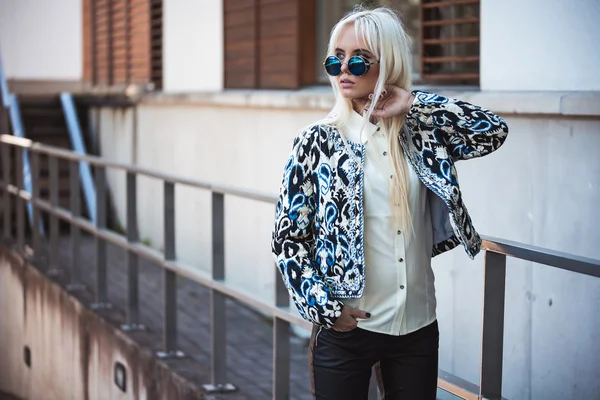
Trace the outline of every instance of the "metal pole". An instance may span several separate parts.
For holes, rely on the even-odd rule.
[[[75,291],[82,290],[86,287],[82,284],[81,273],[80,250],[80,228],[73,224],[70,225],[71,247],[71,271],[70,284],[66,286],[69,291]],[[81,216],[81,197],[79,177],[79,161],[69,161],[70,193],[70,205],[71,213],[74,218],[77,218]]]
[[[15,156],[16,160],[16,186],[18,190],[18,194],[16,198],[16,214],[17,236],[17,246],[20,251],[23,251],[25,246],[25,201],[20,195],[24,185],[23,177],[24,177],[23,169],[24,161],[24,154],[23,156],[24,149],[20,147],[16,147],[16,152]]]
[[[59,245],[59,219],[54,213],[50,213],[49,217],[50,221],[49,246],[49,266],[48,275],[55,276],[61,273],[61,271],[58,265]],[[50,181],[49,185],[50,197],[50,204],[55,210],[58,206],[58,192],[59,188],[58,177],[58,160],[56,156],[48,155],[49,175]]]
[[[112,307],[108,301],[107,288],[106,253],[106,242],[96,235],[96,302],[90,306],[94,309],[103,309]],[[106,170],[104,166],[96,166],[95,172],[96,178],[96,218],[97,216],[96,225],[97,229],[102,230],[106,229]]]
[[[273,399],[289,399],[290,395],[290,361],[291,357],[290,336],[290,322],[274,317],[273,318]],[[276,265],[274,269],[275,277],[275,305],[278,307],[289,307],[289,294]]]
[[[3,193],[3,221],[4,219],[3,234],[4,238],[7,239],[11,237],[12,224],[11,220],[12,216],[11,197],[7,187],[6,187]],[[1,149],[2,154],[3,176],[3,183],[8,186],[11,182],[10,175],[11,162],[10,164],[11,149],[10,146],[6,144],[2,144]]]
[[[163,271],[164,282],[164,302],[163,329],[164,347],[163,351],[158,353],[159,358],[176,357],[184,357],[183,353],[177,350],[177,277],[176,273],[165,268]],[[164,255],[165,261],[173,261],[176,259],[175,246],[175,183],[164,181],[164,244],[165,250]]]
[[[32,206],[33,210],[32,227],[32,245],[34,253],[38,258],[41,254],[40,231],[41,221],[39,208],[35,205],[35,200],[39,199],[39,179],[40,173],[39,169],[40,165],[40,157],[38,152],[31,152],[31,165],[32,187]]]
[[[480,380],[480,395],[484,398],[493,400],[502,398],[502,372],[503,350],[504,316],[505,292],[506,255],[485,251],[485,267],[483,310],[482,345]]]
[[[225,296],[221,293],[211,288],[211,384],[203,385],[204,389],[209,393],[222,392],[230,392],[236,390],[235,386],[226,382],[226,311]],[[213,261],[212,274],[214,280],[222,281],[225,277],[225,237],[224,214],[224,194],[212,192],[212,257]]]
[[[127,255],[128,289],[128,304],[127,309],[128,323],[121,326],[126,331],[144,330],[146,328],[139,323],[139,271],[138,273],[139,260],[138,255],[128,250]],[[126,190],[127,194],[127,226],[126,226],[128,242],[132,244],[139,241],[138,223],[137,214],[137,191],[136,174],[132,172],[127,172]]]

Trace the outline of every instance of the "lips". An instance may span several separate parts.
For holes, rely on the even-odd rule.
[[[345,89],[350,88],[354,85],[354,82],[348,79],[344,78],[340,80],[340,87]]]

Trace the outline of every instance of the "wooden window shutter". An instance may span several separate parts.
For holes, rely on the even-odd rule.
[[[224,83],[226,88],[256,88],[258,81],[257,77],[258,71],[257,38],[257,8],[258,0],[224,0],[224,41],[225,45],[224,54],[225,81]]]
[[[479,71],[480,51],[479,46],[480,0],[421,0],[421,77],[427,82],[440,82],[452,84],[479,84]]]
[[[150,52],[151,60],[150,64],[151,74],[151,81],[153,84],[155,89],[162,89],[163,85],[163,15],[163,0],[152,0],[150,11],[150,42],[151,48]]]
[[[315,67],[316,47],[315,37],[316,33],[316,9],[315,0],[224,0],[225,50],[225,88],[236,88],[296,89],[302,86],[316,83]]]
[[[84,72],[84,80],[100,86],[125,86],[132,83],[145,85],[152,84],[156,88],[162,88],[162,0],[84,0],[83,6]]]

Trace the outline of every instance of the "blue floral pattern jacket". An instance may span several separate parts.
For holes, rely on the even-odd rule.
[[[356,157],[350,156],[338,129],[331,126],[317,125],[309,128],[295,138],[291,154],[285,167],[272,238],[272,250],[277,266],[299,312],[308,321],[330,328],[341,314],[342,298],[359,298],[363,293],[365,271],[363,232],[363,165],[365,149],[363,145],[347,141]],[[462,244],[467,254],[472,258],[480,251],[481,240],[474,228],[461,195],[454,162],[486,155],[501,147],[509,130],[503,119],[487,110],[470,104],[431,93],[414,91],[415,98],[399,137],[406,159],[428,191],[434,236],[432,257]]]

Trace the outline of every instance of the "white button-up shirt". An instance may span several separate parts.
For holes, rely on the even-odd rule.
[[[351,141],[364,144],[366,148],[364,171],[364,206],[365,284],[363,295],[360,299],[341,299],[345,304],[371,313],[371,319],[359,320],[358,327],[375,332],[393,335],[404,335],[424,327],[436,320],[436,304],[433,272],[431,266],[431,253],[433,238],[432,227],[426,188],[409,165],[409,206],[414,232],[412,237],[405,236],[400,227],[394,224],[390,199],[391,179],[394,173],[388,142],[383,131],[371,123],[367,123],[362,133],[363,117],[353,111],[350,118],[341,131]]]

